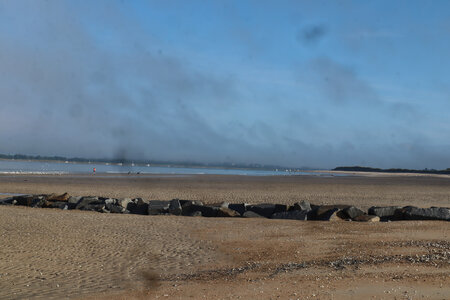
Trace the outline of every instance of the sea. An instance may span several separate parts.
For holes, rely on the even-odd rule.
[[[259,169],[243,169],[221,168],[179,167],[169,165],[165,166],[158,165],[154,166],[149,164],[145,165],[137,164],[127,164],[89,163],[57,162],[26,160],[0,160],[0,174],[90,174],[94,173],[94,168],[96,174],[154,174],[177,175],[194,175],[201,174],[259,176],[281,176],[304,175],[331,176],[335,176],[336,174],[332,175],[326,172],[318,172],[298,171],[282,169],[267,170]]]

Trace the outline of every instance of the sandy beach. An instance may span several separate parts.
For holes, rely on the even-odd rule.
[[[374,223],[338,222],[307,222],[287,220],[121,215],[51,209],[0,206],[0,299],[256,299],[450,299],[450,223],[438,221],[407,221]],[[291,204],[305,199],[315,204],[351,204],[365,209],[373,205],[450,206],[450,178],[443,176],[311,176],[263,177],[199,175],[195,176],[98,175],[0,175],[0,193],[68,193],[72,195],[93,195],[115,197],[140,197],[151,200],[168,200],[174,198],[200,200],[209,203],[225,201],[230,202],[262,203],[266,202]]]

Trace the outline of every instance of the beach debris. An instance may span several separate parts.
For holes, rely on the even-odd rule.
[[[394,206],[384,207],[372,206],[366,212],[354,206],[346,205],[314,205],[304,201],[291,205],[266,203],[262,204],[230,203],[224,202],[206,205],[200,201],[175,199],[169,200],[145,200],[141,198],[111,198],[96,196],[73,196],[66,193],[59,195],[53,194],[19,195],[0,199],[0,205],[16,205],[45,208],[57,208],[67,210],[73,209],[106,213],[153,215],[200,216],[205,217],[235,217],[303,220],[330,221],[349,220],[360,222],[373,222],[397,220],[427,220],[450,221],[450,207],[440,207],[420,208],[412,206]]]

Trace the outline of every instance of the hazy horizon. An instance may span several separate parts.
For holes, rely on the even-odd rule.
[[[380,168],[443,169],[450,167],[450,124],[448,114],[450,110],[450,38],[450,1],[378,1],[370,3],[357,1],[77,1],[0,1],[0,73],[0,153],[52,156],[180,161],[244,163],[321,168],[360,165]]]

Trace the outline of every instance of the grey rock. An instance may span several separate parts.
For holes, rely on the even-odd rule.
[[[219,210],[219,208],[217,207],[206,206],[198,205],[192,204],[194,205],[187,206],[189,209],[189,215],[197,211],[201,212],[202,216],[205,217],[217,217],[217,214]]]
[[[81,196],[77,196],[77,197],[72,196],[70,197],[69,198],[67,202],[68,208],[69,209],[75,209],[75,208],[82,198]]]
[[[240,217],[241,215],[236,211],[226,207],[220,207],[218,208],[217,217]]]
[[[307,210],[293,210],[291,211],[290,211],[275,213],[271,216],[271,219],[283,219],[302,220],[307,220],[307,216],[308,212]]]
[[[193,205],[191,204],[200,205],[204,205],[202,201],[196,200],[179,200],[180,203],[182,207],[186,205]]]
[[[0,205],[13,205],[14,198],[12,197],[8,198],[2,199],[0,201]]]
[[[380,217],[373,215],[367,215],[363,214],[365,215],[360,215],[353,218],[352,219],[353,221],[360,222],[378,222],[380,221]]]
[[[237,212],[241,215],[243,215],[246,210],[246,204],[232,204],[232,203],[228,205],[228,208],[233,210]]]
[[[374,206],[369,208],[368,213],[370,215],[374,215],[378,216],[382,220],[393,220],[402,219],[402,213],[400,210],[403,208],[398,206],[378,207]]]
[[[246,207],[247,212],[248,211],[252,211],[258,214],[267,218],[271,217],[274,213],[283,212],[287,211],[287,205],[279,204],[271,204],[265,203],[267,204],[260,204],[250,205]]]
[[[70,197],[71,196],[67,193],[63,193],[65,194],[58,195],[54,194],[46,195],[47,201],[52,201],[67,202]]]
[[[402,208],[403,218],[406,220],[437,220],[450,221],[450,208],[438,207],[424,208],[420,208],[409,206]]]
[[[308,220],[314,220],[329,221],[341,219],[345,219],[346,217],[342,211],[342,210],[351,206],[348,205],[324,205],[320,206],[314,206],[312,210],[308,212]]]
[[[170,214],[175,215],[181,215],[182,213],[182,207],[180,202],[179,199],[174,199],[170,201],[168,210]]]
[[[41,206],[41,207],[46,208],[56,208],[63,209],[67,206],[68,208],[67,201],[45,201]]]
[[[41,198],[40,200],[37,195],[21,195],[19,196],[15,196],[12,198],[16,201],[16,205],[25,206],[33,206],[40,202]]]
[[[82,197],[80,201],[76,205],[75,209],[93,211],[102,212],[105,207],[105,202],[104,200],[99,198],[99,197],[88,196],[86,197]]]
[[[244,212],[242,216],[245,218],[265,218],[265,217],[260,215],[253,211],[248,211]]]
[[[132,214],[147,215],[149,214],[149,203],[145,201],[141,198],[136,198],[131,201],[130,201],[127,206],[127,210]]]
[[[341,211],[349,218],[352,219],[365,214],[365,212],[358,208],[353,206],[345,208]]]
[[[148,204],[148,214],[151,215],[157,215],[170,213],[169,212],[170,201],[158,200],[150,200]]]
[[[124,210],[124,211],[127,210],[128,206],[128,204],[132,202],[132,199],[130,198],[118,198],[120,199],[116,199],[117,205],[121,206]]]
[[[197,217],[201,217],[202,215],[203,214],[199,211],[195,211],[193,212],[188,216]]]
[[[311,206],[310,203],[304,200],[303,201],[295,203],[293,206],[293,210],[305,211],[309,211],[311,210]]]

